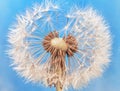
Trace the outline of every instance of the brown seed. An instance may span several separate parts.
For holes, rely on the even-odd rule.
[[[50,79],[49,77],[48,82],[49,86],[53,86],[52,85],[56,86],[57,83],[53,83],[52,80],[56,79],[59,80],[59,78],[65,79],[64,76],[65,78],[66,70],[65,58],[66,54],[68,56],[73,56],[76,51],[77,51],[78,47],[77,41],[76,41],[75,37],[74,37],[71,35],[69,35],[61,39],[62,38],[58,38],[58,33],[55,31],[50,33],[46,36],[45,37],[43,41],[43,46],[45,50],[51,54],[50,68],[48,69],[48,73],[51,73],[59,75],[56,77],[55,76]],[[62,89],[62,86],[61,87]]]

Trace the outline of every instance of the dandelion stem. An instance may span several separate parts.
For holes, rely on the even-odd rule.
[[[56,91],[62,91],[62,87],[60,82],[58,81],[56,85]]]

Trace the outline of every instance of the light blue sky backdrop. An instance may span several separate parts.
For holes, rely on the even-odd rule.
[[[13,22],[15,22],[15,18],[17,14],[24,12],[25,12],[25,10],[33,5],[33,3],[39,2],[42,0],[0,0],[0,91],[52,91],[56,90],[54,88],[50,89],[51,88],[46,88],[40,85],[28,83],[26,84],[24,79],[17,75],[12,69],[9,65],[10,65],[11,61],[5,53],[8,47],[7,46],[8,44],[7,39],[7,35],[9,31],[8,29]],[[111,62],[109,66],[104,73],[102,77],[91,81],[87,87],[80,90],[78,91],[120,91],[120,0],[66,0],[65,3],[66,1],[71,3],[73,2],[79,5],[83,5],[81,6],[84,7],[88,5],[92,6],[100,12],[104,17],[108,23],[109,23],[112,36],[113,39],[112,50]],[[73,89],[68,90],[71,91],[73,91]]]

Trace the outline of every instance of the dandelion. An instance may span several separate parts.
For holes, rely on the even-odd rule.
[[[110,61],[111,38],[110,34],[109,29],[104,19],[94,10],[92,8],[80,9],[76,7],[72,7],[69,11],[62,11],[61,7],[54,2],[45,0],[47,1],[43,1],[40,5],[35,5],[32,9],[28,10],[26,10],[26,14],[17,16],[17,23],[10,29],[9,38],[8,40],[11,46],[9,51],[8,52],[10,57],[14,60],[12,64],[13,68],[17,71],[17,73],[26,79],[26,81],[36,83],[41,83],[45,85],[46,86],[55,86],[57,91],[61,91],[66,90],[71,86],[75,89],[81,88],[84,86],[86,86],[91,79],[98,77],[102,74],[104,67],[106,67]]]

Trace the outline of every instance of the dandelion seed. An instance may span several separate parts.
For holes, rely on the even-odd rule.
[[[106,24],[104,19],[91,8],[84,9],[82,10],[76,7],[72,8],[68,14],[64,13],[63,16],[59,15],[60,14],[62,9],[55,4],[51,1],[44,0],[46,1],[41,4],[42,5],[37,5],[30,11],[26,10],[26,15],[22,15],[22,17],[18,16],[17,20],[17,24],[12,28],[9,34],[9,39],[8,39],[11,46],[11,48],[8,53],[9,53],[10,57],[14,60],[12,65],[17,72],[28,81],[36,83],[42,83],[47,86],[55,86],[57,91],[67,90],[70,86],[74,86],[72,87],[76,89],[86,86],[86,85],[90,80],[99,76],[102,74],[104,66],[106,66],[110,61],[111,39],[111,38],[108,26]],[[56,26],[60,28],[56,29]],[[58,20],[60,19],[58,18],[62,19],[64,20]],[[56,21],[58,22],[60,23],[56,23]],[[67,19],[67,22],[63,22],[66,21]],[[67,32],[63,32],[66,31],[67,29]],[[60,18],[63,17],[65,18]]]

